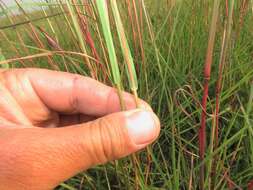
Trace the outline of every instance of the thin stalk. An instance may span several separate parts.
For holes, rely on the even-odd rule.
[[[46,18],[47,22],[49,26],[49,27],[54,35],[54,37],[57,41],[57,36],[52,23],[49,18],[47,13],[44,7],[42,5],[42,10]]]
[[[189,180],[188,186],[188,190],[192,190],[193,188],[193,175],[194,161],[194,155],[191,155],[191,166]]]
[[[144,30],[143,25],[143,12],[141,6],[142,8],[142,4],[141,0],[138,1],[139,5],[139,13],[140,27],[140,31],[142,35],[143,33],[143,28]]]
[[[100,45],[101,50],[102,48],[103,58],[105,59],[103,59],[105,63],[105,67],[107,68],[107,76],[110,76],[111,75],[109,63],[107,54],[106,53],[105,43],[104,45],[103,41],[100,30],[99,31],[98,22],[96,20],[96,15],[94,9],[89,7],[87,7],[87,10],[93,19],[94,20],[95,20],[93,27],[94,27],[94,31],[97,33],[97,37]],[[107,80],[107,78],[104,78],[105,83]],[[93,8],[94,4],[92,4],[92,6]],[[92,3],[94,3],[93,0]]]
[[[248,139],[249,147],[246,149],[250,149],[248,151],[250,155],[251,155],[249,159],[249,163],[253,164],[253,138],[252,140],[253,134],[252,123],[251,121],[250,114],[252,110],[253,93],[253,83],[251,83],[250,90],[249,98],[248,101],[247,106],[245,111],[243,104],[242,106],[241,104],[241,109],[245,119],[244,122],[244,127],[248,129],[247,135],[249,136],[249,141]]]
[[[16,46],[12,45],[14,44],[11,44],[9,39],[6,34],[2,31],[0,29],[0,33],[3,37],[3,38],[7,39],[6,40],[10,45],[11,49],[15,52],[18,57],[20,56],[20,54],[17,48],[16,47]],[[22,60],[19,61],[23,67],[24,66],[26,65],[24,61]],[[7,59],[3,59],[3,54],[2,56],[2,60],[0,61],[3,61]],[[0,52],[1,53],[1,50]],[[1,57],[1,54],[0,55]]]
[[[15,0],[16,3],[19,8],[22,12],[25,17],[26,21],[29,21],[28,24],[31,30],[32,34],[32,35],[34,38],[34,42],[38,44],[37,45],[41,48],[44,49],[44,45],[43,44],[38,36],[38,35],[34,26],[31,22],[30,18],[29,17],[26,13],[24,9],[22,7],[19,1],[17,0]],[[48,56],[47,57],[49,63],[52,67],[53,68],[57,70],[59,70],[59,69],[58,65],[57,67],[52,58],[53,57]]]
[[[83,53],[86,54],[87,54],[85,43],[82,35],[82,31],[78,22],[78,19],[76,14],[73,8],[73,5],[69,2],[72,0],[67,0],[66,3],[67,6],[72,20],[73,22],[75,31],[78,38],[79,44],[80,42],[80,47]],[[93,68],[91,63],[85,56],[84,60],[85,59],[84,61],[86,62],[89,69],[90,73],[93,78],[97,78],[95,71],[94,73],[94,68]]]
[[[158,68],[160,77],[163,79],[162,69],[160,61],[159,54],[160,53],[156,43],[154,32],[152,28],[152,24],[150,20],[150,18],[147,11],[144,0],[140,0],[140,3],[139,1],[141,8],[139,8],[143,11],[145,20],[146,20],[147,25],[148,29],[148,32],[153,46],[155,51],[155,59],[157,63]],[[151,162],[151,157],[149,155],[152,153],[150,147],[147,147],[148,157],[147,169],[146,174],[146,182],[149,175]],[[158,114],[160,112],[159,108],[158,110]],[[166,80],[162,80],[163,82]]]
[[[119,68],[115,51],[114,43],[113,42],[112,35],[110,27],[109,17],[108,12],[108,8],[105,0],[95,0],[96,5],[100,19],[105,40],[108,51],[110,62],[110,68],[114,85],[117,89],[119,99],[121,107],[121,110],[125,110],[125,104],[123,100],[122,91],[121,81],[120,76]],[[119,165],[117,161],[115,161],[115,168],[117,172],[118,168]]]
[[[68,17],[67,14],[63,14],[64,18],[66,22],[66,25],[69,27],[67,27],[70,31],[72,38],[76,40],[73,40],[75,47],[75,48],[79,48],[79,45],[75,42],[77,42],[76,38],[77,40],[77,37],[74,30],[73,29],[70,22]],[[57,1],[62,12],[64,12],[68,13],[68,11],[64,9],[66,9],[66,8],[63,3],[63,2],[59,0]]]
[[[132,10],[130,2],[130,0],[126,0],[127,7],[129,19],[131,24],[132,34],[133,40],[133,44],[135,52],[135,58],[137,58],[139,53],[138,54],[137,39],[136,41],[137,35],[135,29],[135,27],[133,19]]]
[[[78,55],[82,57],[86,57],[90,59],[90,60],[94,60],[94,58],[89,56],[89,55],[82,53],[67,51],[50,51],[44,50],[43,53],[40,53],[26,56],[22,57],[14,58],[7,59],[3,61],[0,61],[0,65],[2,64],[6,64],[17,61],[27,60],[37,58],[49,56],[67,54],[74,55]]]
[[[143,44],[143,35],[142,37],[143,31],[142,33],[143,19],[142,4],[141,0],[139,2],[138,0],[139,6],[139,11],[140,13],[138,17],[136,2],[135,4],[135,1],[137,0],[132,0],[134,13],[135,20],[137,28],[137,32],[139,41],[139,45],[141,54],[142,64],[142,68],[144,75],[144,81],[146,89],[146,93],[147,92],[149,91],[148,86],[147,69],[147,67],[145,55]],[[137,71],[141,70],[140,69],[140,68],[137,64]],[[139,20],[140,17],[140,22]]]
[[[145,67],[145,57],[144,50],[142,42],[142,35],[139,21],[137,11],[135,0],[132,0],[134,13],[135,20],[137,28],[137,31],[139,42],[141,53],[142,61]],[[142,9],[140,9],[141,11],[142,13]]]
[[[155,33],[154,35],[153,27],[150,16],[149,16],[147,8],[145,4],[144,0],[141,0],[141,4],[144,15],[145,21],[147,25],[149,37],[150,37],[151,43],[154,49],[154,63],[157,67],[158,71],[157,74],[159,78],[160,78],[162,83],[161,96],[162,97],[163,97],[163,94],[168,95],[167,93],[166,86],[167,86],[165,82],[167,81],[166,78],[168,72],[166,71],[170,71],[170,68],[167,66],[170,64],[166,64],[165,66],[166,68],[164,69],[162,66],[162,62],[165,62],[165,60],[161,55],[161,53],[156,42]],[[161,111],[161,104],[162,98],[159,100],[159,106],[157,110],[157,114],[160,115]],[[165,70],[165,74],[164,71]]]
[[[77,6],[75,6],[78,18],[79,18],[79,24],[86,42],[88,45],[94,57],[97,61],[95,63],[97,66],[97,68],[101,68],[102,72],[101,73],[105,78],[106,80],[107,78],[106,68],[104,64],[102,64],[100,60],[101,60],[99,55],[95,46],[95,43],[91,34],[88,23],[87,18],[84,17],[86,16],[81,15],[81,9]],[[72,1],[76,4],[77,3],[76,0],[74,0]],[[86,11],[87,10],[82,10],[85,11]],[[88,7],[87,5],[86,7]],[[83,12],[85,13],[87,12]]]
[[[117,61],[117,59],[113,42],[112,37],[109,20],[109,17],[106,2],[105,0],[95,0],[96,4],[101,23],[104,36],[108,51],[110,62],[111,71],[112,75],[113,82],[118,91],[119,97],[120,102],[122,110],[125,110],[125,107],[122,96],[122,91],[120,75],[119,68]]]
[[[111,0],[111,4],[113,13],[115,20],[116,25],[118,34],[120,41],[121,47],[125,61],[126,61],[127,69],[127,73],[129,81],[131,91],[132,91],[134,96],[137,107],[139,106],[138,100],[138,96],[137,92],[138,86],[137,78],[135,68],[129,46],[127,40],[124,30],[124,29],[119,13],[118,7],[116,1],[117,0]]]
[[[161,77],[163,79],[163,70],[161,66],[160,55],[160,53],[157,45],[156,42],[154,33],[151,21],[149,16],[148,13],[144,0],[141,0],[141,7],[143,11],[145,20],[147,25],[148,31],[148,33],[150,37],[153,47],[155,51],[155,60],[158,67],[159,73],[159,77]],[[158,112],[159,114],[159,109]],[[161,80],[163,81],[165,80]]]
[[[2,6],[0,2],[0,7],[1,9],[5,14],[8,19],[13,26],[15,22],[14,21],[12,17],[15,17],[12,15],[10,16],[9,14],[5,13],[5,9],[3,9],[7,7],[6,6],[2,1],[3,5]],[[24,44],[24,41],[20,33],[17,29],[14,29],[20,43],[23,44]],[[29,52],[27,48],[23,47],[22,48],[26,54],[29,54]],[[34,64],[32,60],[28,60],[32,63],[30,64]],[[13,46],[12,44],[9,45]],[[3,30],[2,33],[4,33]],[[13,48],[16,49],[15,47]],[[18,50],[14,50],[16,51]]]
[[[139,107],[138,95],[137,93],[138,85],[136,73],[135,68],[129,46],[127,40],[124,30],[124,29],[119,13],[118,7],[116,1],[117,0],[111,0],[111,5],[113,13],[120,42],[121,47],[125,61],[126,62],[128,79],[129,79],[130,88],[134,96],[136,107]],[[138,168],[139,162],[138,156],[137,154],[133,154],[132,158],[135,170],[135,176],[136,178],[135,183],[135,188],[138,188],[139,180]]]
[[[49,1],[50,0],[44,0],[48,3],[47,9],[50,13],[51,14],[52,14],[58,9],[53,6],[52,5]],[[57,17],[52,17],[52,18],[54,21],[55,28],[59,28],[60,29],[62,26],[62,21],[61,18],[59,22],[59,18],[57,21]],[[59,30],[59,33],[58,36],[64,36],[64,32],[63,30]],[[63,41],[63,43],[67,43],[67,39],[64,38]],[[56,33],[54,33],[55,34],[55,38],[58,42],[58,39]],[[59,4],[57,1],[57,6],[59,6]],[[50,18],[47,19],[50,20]]]
[[[1,26],[0,28],[1,30],[11,28],[15,28],[15,27],[31,23],[32,22],[41,21],[39,20],[44,20],[46,18],[50,18],[62,15],[64,15],[64,14],[62,11],[61,13],[57,13],[52,15],[49,15],[46,17],[47,16],[33,19],[31,19],[24,21],[16,23],[14,23],[10,25]]]
[[[205,156],[206,142],[206,111],[207,105],[208,91],[211,72],[211,67],[212,63],[213,55],[214,44],[215,40],[218,17],[219,10],[220,0],[214,0],[212,18],[211,25],[209,33],[208,48],[207,48],[205,64],[204,69],[204,85],[202,103],[203,111],[202,109],[201,120],[201,126],[199,130],[199,148],[200,162],[202,163],[200,169],[200,189],[202,190],[206,189],[204,188],[205,180],[205,165],[203,162]]]
[[[228,0],[226,0],[226,15],[228,18],[229,12],[229,7],[228,9],[229,5]]]
[[[236,1],[232,0],[231,1],[228,17],[228,21],[224,28],[223,41],[221,49],[221,54],[219,64],[219,69],[218,80],[216,86],[216,100],[215,119],[215,130],[214,145],[214,149],[217,149],[219,142],[219,135],[218,137],[219,131],[219,120],[220,100],[220,95],[222,87],[223,71],[225,66],[227,55],[228,49],[231,33],[233,21],[232,15],[233,17],[234,3]],[[215,156],[213,163],[211,174],[211,188],[212,190],[215,186],[216,172],[217,156]]]

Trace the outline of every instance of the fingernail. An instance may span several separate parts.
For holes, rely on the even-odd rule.
[[[136,111],[131,111],[127,116],[127,127],[129,134],[131,138],[135,144],[140,145],[150,143],[158,136],[159,130],[159,121],[157,117],[153,112],[141,110],[134,110]]]

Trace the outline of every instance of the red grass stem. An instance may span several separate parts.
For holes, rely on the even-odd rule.
[[[199,149],[200,161],[203,162],[205,156],[206,142],[206,111],[207,105],[208,91],[210,78],[211,72],[211,68],[213,56],[214,43],[215,41],[216,32],[219,9],[220,0],[215,0],[214,2],[213,9],[211,25],[209,35],[208,46],[206,54],[206,57],[204,69],[204,86],[202,102],[202,106],[203,108],[201,116],[201,126],[199,130]],[[200,170],[200,190],[204,190],[205,178],[205,164],[203,163],[202,164]]]

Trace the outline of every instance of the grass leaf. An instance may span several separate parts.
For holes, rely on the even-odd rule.
[[[122,52],[127,65],[127,73],[131,90],[134,92],[136,92],[138,88],[138,84],[137,79],[135,68],[129,46],[127,40],[124,30],[124,28],[120,17],[118,8],[116,0],[111,0],[111,4],[114,17],[118,34],[120,41]]]
[[[100,19],[104,36],[108,50],[110,62],[111,70],[114,84],[117,86],[121,86],[120,84],[121,82],[119,69],[117,59],[114,45],[111,32],[109,19],[107,7],[106,0],[95,0],[97,6],[98,12]]]

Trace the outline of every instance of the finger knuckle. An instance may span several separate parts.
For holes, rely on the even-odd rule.
[[[98,138],[93,138],[92,143],[92,147],[94,155],[93,156],[97,163],[105,163],[105,162],[119,158],[125,151],[125,135],[124,131],[120,128],[120,125],[118,120],[112,119],[109,117],[106,118],[98,120],[95,127],[91,127],[92,130],[96,130],[94,131],[95,135]]]

